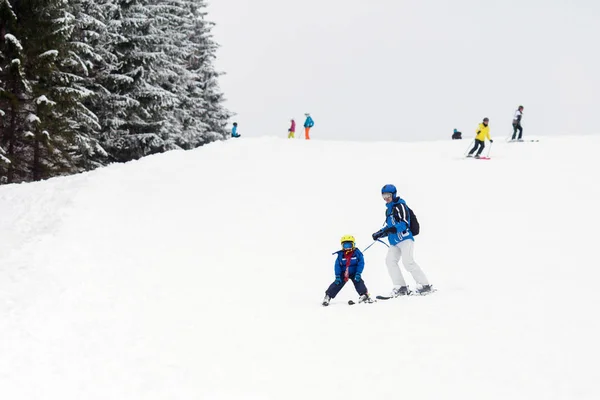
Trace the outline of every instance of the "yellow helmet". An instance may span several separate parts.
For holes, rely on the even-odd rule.
[[[354,236],[350,235],[345,235],[341,237],[340,244],[341,242],[342,247],[344,247],[344,243],[348,242],[351,243],[351,249],[354,249],[355,247],[355,240]]]

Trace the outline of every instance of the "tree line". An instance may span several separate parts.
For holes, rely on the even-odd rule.
[[[227,137],[226,124],[231,115],[223,105],[224,97],[218,86],[219,73],[213,68],[217,46],[211,34],[214,24],[206,19],[206,2],[201,0],[0,0],[0,183],[33,181],[90,170],[114,162],[122,162],[174,149],[190,149]]]

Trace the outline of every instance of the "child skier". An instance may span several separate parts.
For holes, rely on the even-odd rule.
[[[480,155],[485,147],[485,141],[486,137],[492,144],[493,142],[490,136],[488,122],[489,124],[489,120],[486,116],[479,125],[476,134],[475,143],[473,149],[468,153],[467,157],[472,157],[474,152],[477,151],[475,158],[480,158]],[[477,152],[478,147],[479,149]]]
[[[233,124],[232,133],[232,137],[236,138],[241,136],[241,135],[237,133],[237,126],[238,126],[237,122],[234,122]]]
[[[291,119],[291,125],[289,129],[288,130],[288,138],[294,138],[295,132],[296,124],[294,119]]]
[[[322,304],[324,306],[328,306],[331,300],[336,296],[346,283],[350,279],[359,295],[359,303],[372,303],[373,301],[370,297],[366,286],[361,276],[364,268],[364,257],[361,251],[355,247],[355,238],[350,235],[344,235],[341,239],[342,249],[334,253],[337,257],[334,265],[335,275],[335,280],[328,288]]]

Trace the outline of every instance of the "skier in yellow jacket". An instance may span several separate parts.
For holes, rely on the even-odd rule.
[[[485,141],[486,137],[492,144],[493,140],[491,139],[489,131],[490,129],[488,125],[489,120],[488,117],[484,118],[482,123],[480,123],[476,132],[475,144],[472,150],[468,153],[467,157],[473,157],[473,153],[477,152],[474,158],[480,158],[480,154],[481,154],[485,146]]]

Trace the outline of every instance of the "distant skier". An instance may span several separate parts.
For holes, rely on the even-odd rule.
[[[455,128],[452,135],[452,139],[455,140],[463,139],[462,138],[462,132],[461,132],[456,129]]]
[[[480,155],[485,147],[485,141],[486,137],[492,144],[493,142],[490,136],[488,123],[490,123],[488,117],[484,118],[482,123],[480,123],[476,132],[475,144],[472,150],[468,153],[467,157],[472,157],[475,152],[477,151],[475,158],[480,158]]]
[[[237,138],[241,136],[241,135],[237,133],[237,129],[238,125],[237,122],[234,122],[233,124],[232,133],[232,137]]]
[[[289,129],[288,130],[288,138],[292,138],[293,140],[295,134],[296,124],[294,119],[291,119],[291,125]]]
[[[310,129],[314,126],[314,122],[312,118],[309,113],[305,113],[305,115],[306,119],[304,123],[305,133],[305,138],[306,140],[310,140],[310,134],[309,136]]]
[[[343,235],[340,241],[342,249],[336,252],[337,256],[334,266],[335,276],[335,280],[326,291],[322,304],[324,306],[328,306],[331,300],[336,297],[348,280],[352,280],[355,288],[359,295],[359,303],[367,302],[372,303],[373,301],[369,295],[367,288],[364,281],[361,276],[364,269],[364,257],[361,251],[355,247],[355,238],[351,235]]]
[[[523,127],[522,129],[521,122],[524,108],[521,104],[515,112],[514,117],[512,122],[513,128],[513,133],[511,141],[512,140],[517,140],[521,141],[522,139]],[[519,132],[518,137],[517,136],[517,132]]]
[[[419,266],[414,260],[413,254],[414,246],[414,239],[413,234],[410,229],[410,213],[404,200],[397,195],[397,190],[395,186],[391,184],[386,184],[381,190],[382,196],[386,204],[386,226],[372,235],[373,241],[387,236],[390,246],[386,258],[386,263],[391,280],[393,284],[393,290],[389,297],[396,297],[404,295],[409,295],[411,293],[405,281],[399,266],[400,259],[402,259],[403,264],[406,269],[412,276],[417,284],[417,292],[420,294],[428,293],[432,290],[431,286],[426,276]]]

